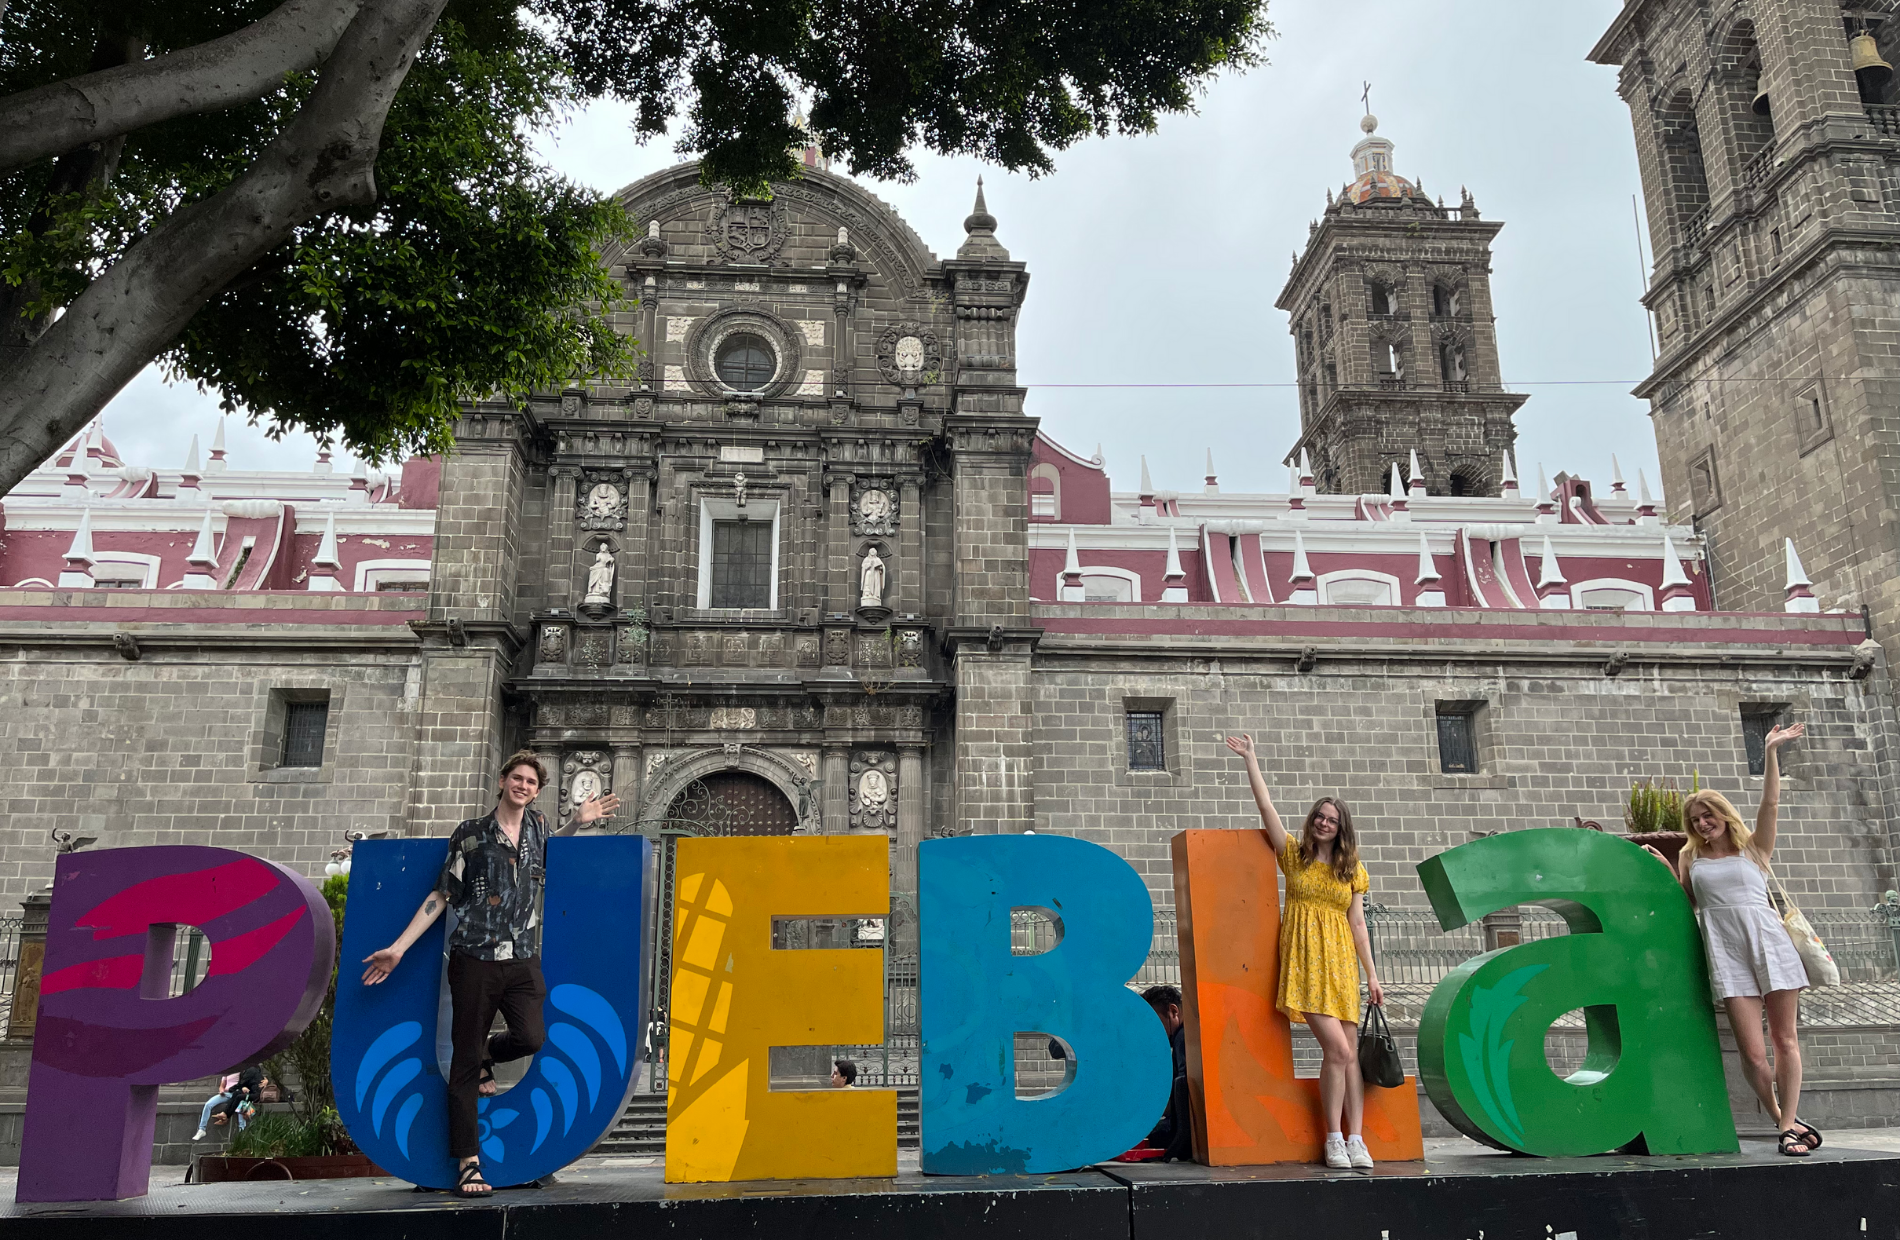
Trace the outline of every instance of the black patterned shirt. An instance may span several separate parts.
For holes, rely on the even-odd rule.
[[[528,808],[523,814],[518,846],[511,846],[492,811],[486,817],[463,821],[451,836],[446,862],[437,885],[459,918],[450,938],[450,950],[476,959],[494,961],[527,960],[538,957],[541,937],[540,908],[544,883],[547,832],[545,821],[537,811]]]

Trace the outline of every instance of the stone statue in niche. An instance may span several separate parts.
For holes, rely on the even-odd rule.
[[[892,830],[896,825],[896,763],[894,754],[874,752],[857,752],[852,755],[849,767],[848,804],[850,826],[853,830]]]
[[[611,606],[615,559],[604,541],[599,545],[594,562],[588,571],[587,590],[583,605]]]
[[[734,486],[736,506],[742,509],[747,505],[747,493],[748,483],[746,475],[742,472],[737,472],[734,477]]]
[[[882,608],[888,571],[875,545],[867,550],[861,567],[860,580],[860,608]]]

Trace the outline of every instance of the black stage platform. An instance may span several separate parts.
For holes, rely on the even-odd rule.
[[[594,1236],[772,1240],[943,1240],[975,1234],[1039,1240],[1579,1240],[1786,1237],[1790,1240],[1900,1240],[1900,1155],[1824,1149],[1807,1160],[1784,1159],[1753,1142],[1745,1154],[1687,1159],[1608,1157],[1565,1161],[1471,1154],[1383,1166],[1370,1175],[1299,1166],[1222,1170],[1188,1166],[1105,1166],[1068,1174],[1032,1177],[940,1178],[908,1173],[893,1180],[665,1186],[658,1167],[578,1166],[563,1172],[555,1186],[504,1192],[469,1204],[383,1180],[170,1187],[129,1202],[73,1205],[0,1205],[0,1231],[10,1240],[199,1240],[224,1235],[300,1240],[576,1240]]]

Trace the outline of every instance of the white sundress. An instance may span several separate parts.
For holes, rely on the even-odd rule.
[[[1716,998],[1759,997],[1778,990],[1803,990],[1809,985],[1806,969],[1770,899],[1762,868],[1746,854],[1698,860],[1691,865],[1690,876]]]

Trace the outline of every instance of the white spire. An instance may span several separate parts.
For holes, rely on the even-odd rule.
[[[1205,494],[1219,494],[1218,479],[1216,473],[1211,446],[1207,451],[1207,456],[1205,480]]]
[[[1409,468],[1410,488],[1422,495],[1426,492],[1426,486],[1416,449],[1412,449],[1409,455]]]
[[[1083,585],[1074,528],[1067,530],[1067,546],[1064,569],[1059,585],[1058,600],[1065,603],[1086,601],[1086,593]]]
[[[91,510],[89,506],[82,509],[81,519],[69,548],[64,557],[65,565],[58,578],[58,588],[93,589],[95,582],[90,569],[95,560],[92,539]]]
[[[1653,507],[1654,502],[1649,489],[1644,471],[1639,467],[1638,474],[1638,499],[1639,505]]]
[[[1144,454],[1140,459],[1140,496],[1151,497],[1154,493],[1154,488],[1151,479],[1148,464]]]
[[[77,562],[89,565],[96,561],[92,540],[91,510],[89,506],[82,509],[81,519],[69,548],[64,557],[70,564]]]
[[[1510,451],[1501,452],[1501,491],[1508,496],[1518,490],[1518,479]]]
[[[1441,575],[1436,569],[1425,531],[1419,530],[1419,555],[1418,574],[1415,580],[1415,585],[1423,585],[1428,582],[1436,582],[1441,580]]]
[[[332,592],[340,591],[344,588],[336,575],[341,566],[336,533],[336,514],[333,508],[326,512],[325,526],[318,550],[312,561],[306,589],[311,591]]]
[[[1538,477],[1537,492],[1535,498],[1541,504],[1549,501],[1551,489],[1548,482],[1545,468],[1541,460],[1538,465]]]
[[[215,550],[215,540],[212,510],[208,505],[204,512],[199,531],[187,559],[192,566],[205,565],[215,569],[218,565]]]
[[[337,541],[336,528],[336,515],[333,509],[326,514],[326,522],[318,551],[312,561],[313,566],[333,568],[340,567],[340,558]]]
[[[206,473],[220,473],[226,469],[226,425],[229,415],[221,415],[215,432],[210,455],[205,467]]]
[[[1064,570],[1065,578],[1071,576],[1079,577],[1081,570],[1074,528],[1068,529],[1067,548]]]
[[[1806,573],[1791,538],[1785,541],[1786,589],[1793,590],[1798,587],[1808,587],[1813,584]]]
[[[1620,464],[1617,457],[1613,452],[1612,457],[1612,494],[1624,494],[1626,490],[1626,485],[1620,470]]]
[[[1545,587],[1568,585],[1567,580],[1564,576],[1553,548],[1549,535],[1545,534],[1542,542],[1541,555],[1541,568],[1537,586],[1541,589]]]
[[[1301,530],[1296,526],[1294,532],[1295,549],[1290,581],[1294,583],[1313,581],[1315,577],[1308,558]]]
[[[1395,500],[1403,500],[1406,494],[1405,487],[1401,479],[1398,463],[1395,461],[1391,463],[1388,489],[1389,497]]]
[[[1684,570],[1677,551],[1669,534],[1665,532],[1663,536],[1663,555],[1664,563],[1661,584],[1666,589],[1672,586],[1689,587],[1691,583]]]
[[[1190,601],[1180,557],[1176,529],[1170,525],[1168,551],[1164,574],[1163,590],[1160,601],[1164,603],[1186,603]]]

